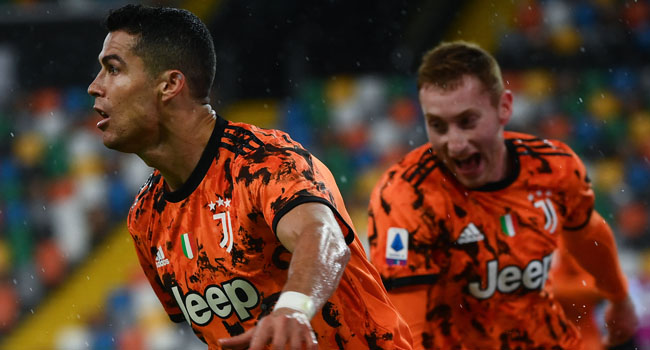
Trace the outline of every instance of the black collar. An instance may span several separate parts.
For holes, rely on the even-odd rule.
[[[189,197],[199,185],[207,173],[213,161],[217,156],[221,139],[228,121],[217,115],[215,125],[213,131],[205,148],[197,165],[188,178],[186,182],[181,185],[177,190],[172,192],[164,191],[163,198],[170,202],[179,202]]]
[[[507,187],[516,181],[520,173],[520,162],[519,157],[517,153],[512,139],[506,139],[505,142],[508,155],[509,171],[505,178],[501,180],[494,182],[488,183],[480,187],[471,190],[486,192],[500,190]]]

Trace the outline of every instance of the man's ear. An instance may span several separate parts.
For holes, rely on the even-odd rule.
[[[505,126],[509,121],[512,115],[513,109],[513,95],[511,91],[506,89],[502,94],[499,102],[498,111],[499,121],[502,126]]]
[[[160,80],[158,86],[160,95],[163,102],[167,102],[179,94],[185,86],[186,79],[184,75],[181,71],[177,70],[169,70],[161,73]]]

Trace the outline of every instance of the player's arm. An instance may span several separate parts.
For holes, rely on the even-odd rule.
[[[293,253],[284,290],[273,312],[268,316],[261,319],[257,326],[239,336],[222,340],[221,344],[227,349],[239,349],[248,348],[252,350],[261,349],[267,344],[273,344],[275,349],[284,349],[287,344],[292,349],[303,349],[303,343],[306,349],[317,349],[318,346],[309,322],[314,313],[321,308],[337,287],[350,255],[349,249],[346,244],[341,229],[329,207],[319,202],[309,202],[297,206],[282,216],[277,225],[276,232],[279,240],[287,249]]]
[[[626,281],[621,269],[618,259],[615,241],[611,229],[604,219],[594,210],[584,226],[577,229],[563,229],[563,237],[567,249],[580,265],[588,272],[594,276],[598,288],[610,302],[606,315],[606,321],[608,329],[607,344],[614,345],[622,343],[634,335],[638,322],[633,305],[629,297]]]
[[[425,335],[431,333],[430,323],[427,319],[427,311],[432,301],[429,292],[436,279],[437,267],[424,268],[425,264],[416,260],[418,256],[412,252],[406,253],[407,265],[390,264],[387,260],[387,246],[391,244],[389,241],[388,232],[391,228],[402,228],[408,231],[412,231],[412,225],[417,225],[417,213],[407,216],[399,212],[398,208],[408,208],[412,207],[398,201],[403,197],[390,194],[382,196],[381,189],[388,180],[382,180],[377,185],[372,194],[369,206],[368,222],[371,262],[379,271],[391,301],[408,325],[411,331],[414,349],[421,349],[426,347]],[[428,244],[427,237],[418,237],[420,244]],[[398,188],[394,193],[407,193],[408,189]],[[387,203],[391,206],[390,214],[383,208]],[[417,241],[415,237],[409,238],[405,236],[405,242],[410,240]],[[409,266],[418,266],[415,272]]]

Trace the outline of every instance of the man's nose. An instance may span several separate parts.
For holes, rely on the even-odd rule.
[[[447,147],[449,155],[453,157],[456,156],[462,156],[467,146],[467,138],[465,134],[460,130],[456,128],[452,127],[448,132],[447,139]]]
[[[88,87],[87,91],[89,95],[93,96],[94,97],[98,97],[102,95],[103,90],[100,85],[99,80],[99,74]]]

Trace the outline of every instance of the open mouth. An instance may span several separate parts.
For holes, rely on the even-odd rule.
[[[104,111],[98,107],[94,107],[94,109],[102,118],[96,125],[100,130],[104,131],[107,127],[109,119],[109,115]]]
[[[100,109],[96,107],[93,109],[101,116],[103,117],[101,118],[107,118],[110,116],[107,113]]]
[[[462,160],[457,159],[453,159],[453,162],[457,171],[462,174],[470,174],[475,172],[478,170],[481,163],[481,155],[478,153],[476,153]]]

